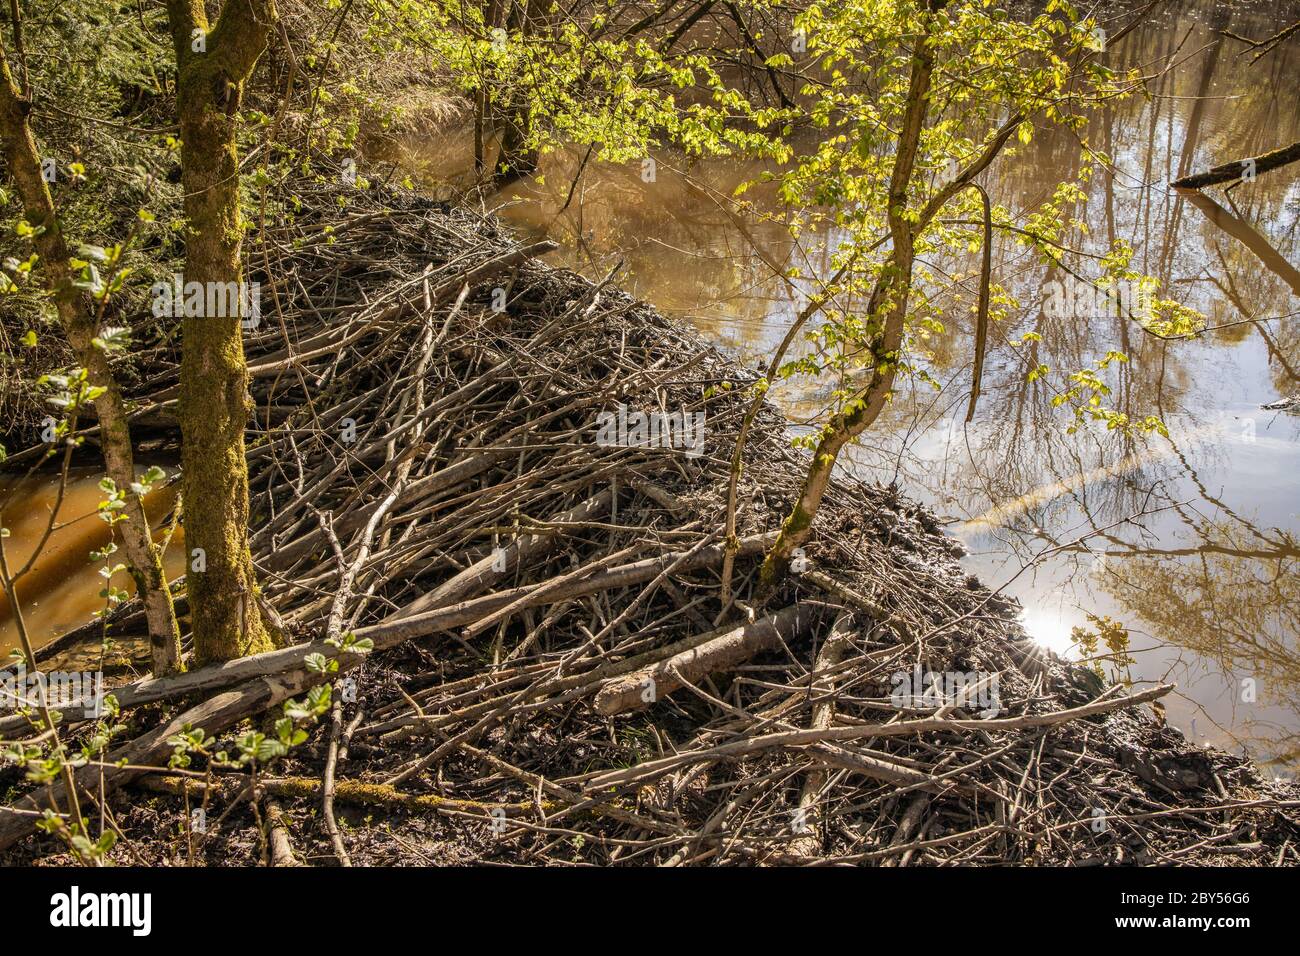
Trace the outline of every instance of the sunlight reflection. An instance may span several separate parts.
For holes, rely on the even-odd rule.
[[[1078,657],[1071,652],[1072,643],[1071,634],[1072,624],[1058,613],[1039,608],[1030,607],[1022,611],[1020,621],[1025,630],[1034,641],[1043,647],[1063,657]]]

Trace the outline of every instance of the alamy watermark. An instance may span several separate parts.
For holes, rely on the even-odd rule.
[[[148,892],[82,892],[76,884],[67,891],[53,894],[50,899],[49,925],[55,928],[102,927],[122,927],[131,929],[134,937],[150,936],[151,926],[152,895]]]
[[[240,318],[243,330],[251,330],[260,326],[261,308],[260,282],[186,282],[181,274],[177,273],[168,281],[157,282],[151,287],[153,316],[160,318]]]
[[[970,710],[976,710],[981,718],[989,719],[1001,713],[999,690],[999,676],[998,672],[923,671],[919,664],[910,671],[900,671],[890,675],[893,686],[890,699],[892,705],[899,708],[935,710],[951,705]]]
[[[629,411],[626,405],[620,403],[614,411],[603,411],[598,414],[596,442],[600,446],[666,448],[683,450],[688,457],[700,457],[704,450],[706,412],[698,412],[649,412]]]
[[[1050,319],[1065,319],[1088,320],[1103,318],[1149,320],[1153,314],[1154,291],[1150,285],[1137,280],[1121,280],[1105,283],[1093,283],[1070,275],[1062,279],[1051,279],[1042,286],[1042,307],[1044,315]]]
[[[28,672],[22,664],[16,670],[0,672],[0,709],[36,708],[43,704],[57,710],[82,708],[84,718],[97,718],[103,715],[104,688],[102,671],[72,671]]]

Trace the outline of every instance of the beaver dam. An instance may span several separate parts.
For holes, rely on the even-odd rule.
[[[1241,758],[1191,745],[1161,719],[1158,700],[1172,688],[1112,686],[1028,641],[1013,605],[959,570],[960,547],[900,492],[838,479],[826,497],[809,547],[779,591],[762,605],[754,599],[756,568],[796,493],[806,466],[779,414],[765,407],[747,436],[731,602],[720,604],[729,460],[757,377],[617,288],[617,272],[596,283],[537,260],[551,244],[522,245],[494,220],[377,186],[341,215],[332,186],[298,184],[305,212],[258,238],[253,258],[270,305],[246,340],[256,410],[249,441],[254,555],[266,602],[290,640],[281,649],[160,679],[132,680],[129,666],[110,672],[121,715],[97,721],[67,705],[60,731],[71,742],[112,727],[110,758],[81,765],[75,777],[120,837],[110,857],[130,863],[311,864],[530,862],[614,864],[1277,864],[1296,861],[1300,796]],[[67,798],[59,783],[34,785],[12,764],[4,771],[0,839],[5,862],[67,861],[65,845],[35,832],[43,810]],[[175,344],[161,340],[137,354],[135,429],[149,447],[174,447]],[[329,702],[305,742],[238,767],[215,759],[253,731],[273,736],[285,704],[329,684]],[[40,654],[44,668],[101,651],[99,623],[52,642]],[[143,614],[127,602],[108,619],[117,657],[143,629]],[[0,720],[7,741],[34,736],[25,716]],[[173,760],[181,733],[201,741],[187,761]]]

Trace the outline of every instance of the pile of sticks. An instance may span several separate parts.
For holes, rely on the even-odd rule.
[[[376,186],[367,192],[316,179],[295,186],[299,211],[266,224],[250,250],[264,290],[263,322],[246,341],[257,413],[249,441],[254,550],[266,608],[292,642],[272,652],[115,688],[131,730],[109,758],[78,770],[78,785],[95,798],[127,785],[160,793],[153,802],[114,802],[124,859],[356,863],[479,861],[623,864],[881,863],[1296,861],[1296,794],[1265,783],[1249,762],[1191,746],[1144,707],[1171,689],[1111,687],[1033,647],[1017,624],[1017,608],[960,571],[958,549],[927,512],[890,490],[838,479],[825,498],[814,542],[778,593],[761,606],[754,598],[755,569],[796,492],[805,466],[780,415],[764,408],[749,433],[738,502],[738,556],[727,605],[720,603],[729,459],[757,377],[615,287],[615,273],[596,283],[537,261],[552,244],[519,242],[492,219]],[[332,712],[310,741],[256,774],[167,770],[173,735],[189,724],[221,738],[324,680],[333,682]],[[145,355],[136,426],[173,436],[177,364],[174,342],[162,338]],[[600,421],[623,414],[705,415],[701,443],[599,442]],[[0,850],[55,853],[55,843],[21,842],[58,787],[29,792],[0,809]],[[184,816],[200,790],[205,805],[224,806],[219,825],[170,845],[158,815]],[[914,675],[976,674],[960,695],[925,696]],[[128,604],[109,623],[119,639],[140,629],[140,613]],[[3,718],[0,735],[22,739],[23,718]],[[370,654],[347,651],[346,634],[374,642]]]

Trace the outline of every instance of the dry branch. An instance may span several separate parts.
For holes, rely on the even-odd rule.
[[[816,619],[816,610],[795,604],[769,616],[729,630],[717,637],[651,666],[606,683],[596,695],[594,709],[606,716],[644,709],[688,684],[695,684],[708,675],[730,669],[762,652],[773,649],[806,633]]]

